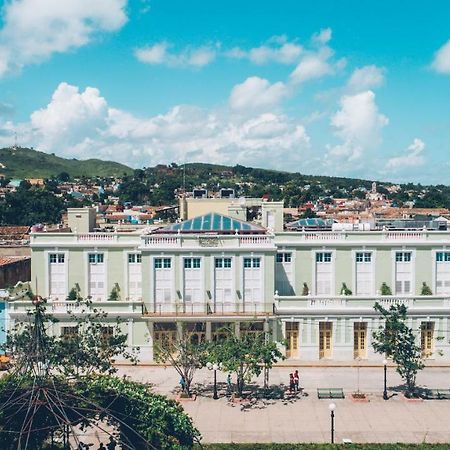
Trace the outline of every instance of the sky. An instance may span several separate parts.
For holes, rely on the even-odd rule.
[[[450,184],[450,8],[449,0],[314,0],[245,0],[0,0],[0,147],[13,145],[17,134],[17,143],[68,158],[100,158],[118,161],[137,168],[163,163],[205,162],[232,165],[237,164],[320,175],[343,176],[391,181]]]

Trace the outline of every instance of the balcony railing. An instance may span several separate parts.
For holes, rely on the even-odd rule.
[[[222,316],[233,315],[251,315],[273,314],[273,303],[253,302],[222,302],[210,303],[200,302],[178,303],[158,303],[152,304],[145,304],[143,308],[143,316],[187,316],[218,315]]]
[[[309,296],[283,296],[275,295],[274,299],[275,303],[276,313],[283,314],[299,312],[308,312],[312,313],[315,310],[348,310],[374,311],[374,304],[378,303],[385,308],[389,309],[393,305],[403,304],[409,309],[417,311],[423,309],[450,310],[450,298],[443,296],[436,295],[428,296],[410,296],[406,297],[396,296],[383,296],[379,295],[371,296],[337,296],[331,297]]]
[[[78,242],[90,242],[94,241],[109,242],[117,240],[117,234],[113,233],[84,233],[80,234],[76,234]]]

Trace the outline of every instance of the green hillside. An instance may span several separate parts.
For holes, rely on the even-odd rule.
[[[11,148],[6,148],[0,149],[0,173],[9,178],[47,178],[58,175],[62,172],[66,172],[72,177],[85,176],[89,177],[98,176],[121,176],[124,174],[130,174],[134,171],[127,166],[116,162],[94,159],[82,160],[61,158],[57,156],[32,149],[19,147],[15,149]]]

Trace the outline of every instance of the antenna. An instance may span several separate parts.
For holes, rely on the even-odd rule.
[[[185,161],[183,164],[183,191],[185,194],[186,190],[186,185],[185,168]]]

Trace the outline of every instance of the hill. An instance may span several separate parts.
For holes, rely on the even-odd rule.
[[[62,172],[66,172],[72,177],[84,176],[88,177],[101,176],[121,176],[125,174],[129,175],[134,171],[128,166],[116,162],[97,159],[79,160],[75,159],[67,159],[32,149],[19,147],[17,148],[4,148],[0,149],[0,173],[7,178],[47,178],[58,175]]]

